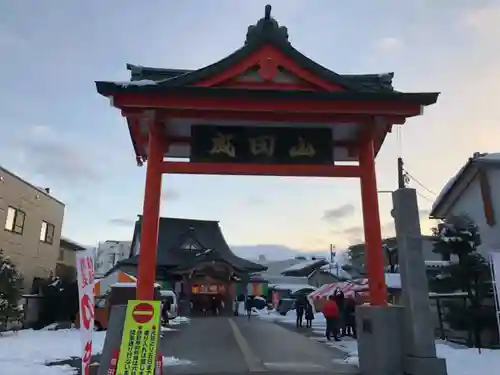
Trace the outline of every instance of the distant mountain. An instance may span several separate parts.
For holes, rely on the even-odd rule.
[[[288,247],[283,245],[265,244],[260,244],[256,245],[240,245],[230,246],[233,252],[237,255],[244,258],[253,260],[257,260],[261,255],[265,256],[267,260],[280,260],[289,259],[294,257],[298,255],[304,255],[300,251]]]
[[[330,255],[329,252],[305,252],[282,245],[272,244],[259,244],[255,245],[238,245],[230,246],[233,252],[237,255],[241,257],[255,261],[259,259],[259,256],[263,255],[268,260],[283,260],[293,258],[297,256],[304,256],[308,258],[315,256],[322,256],[329,259]]]

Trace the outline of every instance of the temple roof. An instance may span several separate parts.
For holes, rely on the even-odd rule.
[[[456,203],[458,196],[463,196],[465,191],[462,184],[469,184],[472,179],[475,178],[477,171],[482,168],[492,167],[496,168],[500,168],[500,153],[482,153],[476,152],[444,186],[431,207],[431,211],[429,217],[436,219],[447,217],[448,210],[442,210],[442,207],[453,195]],[[453,194],[459,191],[462,191],[456,196]]]
[[[159,223],[158,248],[157,265],[176,269],[185,269],[190,268],[201,262],[220,261],[227,262],[232,266],[242,271],[253,272],[264,271],[266,267],[236,256],[231,250],[225,240],[218,222],[201,220],[161,217]],[[139,217],[135,227],[132,245],[133,250],[139,242],[141,229],[141,217]],[[138,264],[138,254],[119,263],[125,265],[134,265]]]
[[[283,270],[280,274],[287,276],[308,276],[312,272],[317,269],[329,263],[326,260],[321,258],[317,259],[315,258],[310,260],[305,260],[299,263],[293,265]]]
[[[197,70],[163,69],[127,64],[127,69],[131,71],[131,81],[125,82],[96,82],[98,92],[102,95],[109,96],[119,92],[157,92],[191,85],[229,69],[233,66],[248,59],[254,53],[266,45],[270,45],[280,51],[300,67],[310,72],[323,81],[343,87],[349,93],[355,93],[388,94],[387,100],[397,99],[402,94],[395,91],[392,85],[393,73],[374,74],[346,75],[338,74],[326,68],[312,60],[294,48],[289,41],[287,28],[280,25],[271,15],[271,7],[266,5],[265,16],[254,25],[249,26],[244,45],[228,56],[217,62]],[[424,105],[433,104],[437,99],[437,94],[425,94],[431,96],[424,101]],[[196,91],[216,90],[219,94],[223,93],[220,88],[200,87]],[[339,99],[344,98],[345,93],[328,93],[336,95]],[[360,98],[361,99],[373,99],[373,96]],[[229,95],[236,90],[228,90]],[[298,92],[292,92],[299,95],[304,93]],[[405,99],[417,99],[405,97]],[[310,95],[314,93],[306,93]]]

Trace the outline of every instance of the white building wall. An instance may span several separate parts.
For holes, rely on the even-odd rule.
[[[99,243],[97,250],[96,261],[96,276],[101,277],[113,267],[117,263],[122,260],[129,258],[130,253],[131,241],[115,241],[107,240]]]
[[[454,215],[467,214],[477,225],[481,236],[482,244],[477,250],[486,258],[493,249],[500,249],[500,169],[487,169],[492,201],[495,217],[496,224],[490,227],[486,221],[480,187],[479,179],[476,177],[463,192],[460,197],[451,208],[451,213]]]

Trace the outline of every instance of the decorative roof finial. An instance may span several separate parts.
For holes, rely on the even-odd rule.
[[[269,4],[265,6],[265,14],[264,18],[265,20],[269,20],[271,18],[271,14],[272,6]]]
[[[289,43],[288,38],[288,33],[287,28],[283,26],[279,26],[278,22],[271,16],[272,7],[269,4],[265,6],[265,12],[264,17],[259,20],[256,25],[249,26],[246,38],[245,44],[256,43],[263,40],[273,40],[280,43]]]

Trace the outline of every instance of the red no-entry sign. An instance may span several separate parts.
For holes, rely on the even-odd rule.
[[[154,309],[152,305],[148,303],[141,303],[137,305],[136,305],[133,311],[132,315],[135,321],[140,324],[144,324],[149,322],[154,316]]]

